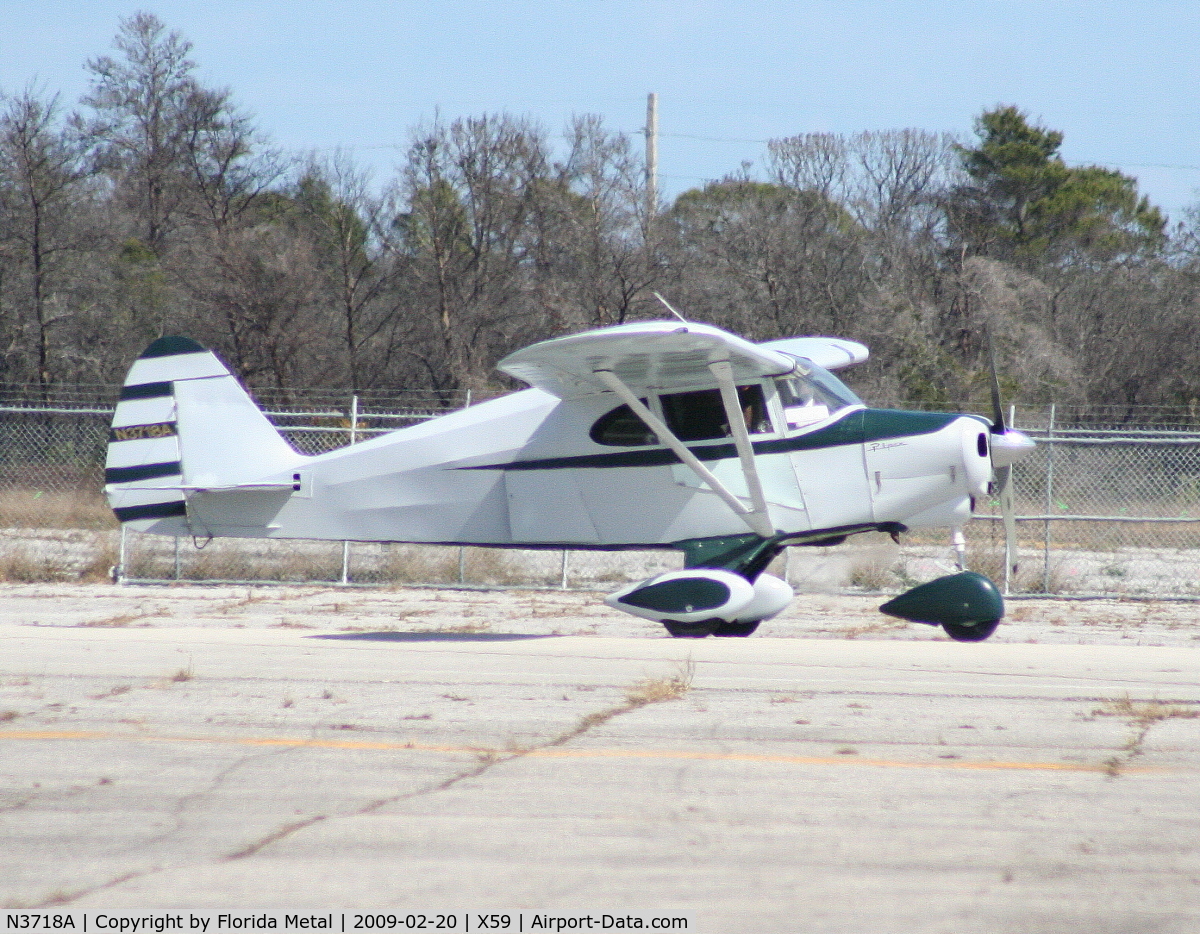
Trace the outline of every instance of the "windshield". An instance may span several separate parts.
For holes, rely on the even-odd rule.
[[[806,360],[800,360],[795,372],[786,377],[775,380],[789,431],[822,420],[848,406],[862,404],[861,400],[843,383],[830,372]]]

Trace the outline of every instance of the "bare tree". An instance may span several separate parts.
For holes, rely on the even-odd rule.
[[[688,312],[761,340],[801,333],[838,333],[853,337],[861,324],[857,313],[863,284],[862,231],[841,207],[818,192],[733,177],[681,195],[667,216],[674,238],[671,263],[681,278],[677,287]]]
[[[326,316],[321,315],[321,295],[317,253],[312,240],[297,236],[286,225],[265,222],[228,231],[220,238],[207,242],[205,251],[183,267],[187,293],[200,313],[193,318],[194,330],[205,342],[214,345],[247,382],[255,386],[279,388],[318,384],[330,375],[321,358],[327,343],[325,338]]]
[[[4,290],[11,313],[6,317],[5,354],[6,370],[23,375],[29,373],[44,387],[55,380],[55,370],[66,369],[53,351],[53,330],[72,317],[75,310],[65,294],[71,272],[69,259],[80,252],[87,226],[78,207],[85,194],[78,150],[71,144],[57,123],[57,97],[44,100],[29,88],[21,96],[0,97],[0,216],[0,246],[7,258]],[[15,362],[22,356],[32,357],[27,367]]]
[[[514,338],[525,330],[538,313],[528,298],[527,249],[536,185],[546,177],[547,155],[543,132],[533,124],[507,115],[455,121],[449,127],[439,124],[418,132],[403,170],[402,195],[408,209],[397,219],[397,230],[404,253],[404,270],[414,289],[417,307],[410,309],[430,326],[430,343],[409,350],[420,359],[437,387],[449,389],[483,388],[487,385],[491,361],[514,343]]]
[[[391,319],[399,313],[393,288],[397,267],[392,255],[395,247],[391,221],[394,216],[394,195],[389,191],[377,194],[371,187],[369,174],[356,168],[345,154],[337,153],[326,159],[311,159],[296,187],[295,204],[304,224],[310,229],[315,239],[330,306],[336,310],[350,390],[357,392],[372,382],[365,350],[390,326]]]
[[[181,206],[194,228],[220,230],[238,222],[256,209],[284,176],[286,163],[279,153],[269,147],[248,116],[234,108],[229,92],[196,89],[180,118],[183,123],[182,157],[188,173]]]
[[[653,242],[647,242],[645,171],[626,134],[607,132],[598,116],[574,117],[566,134],[567,153],[562,162],[555,164],[552,177],[538,189],[535,239],[530,248],[539,265],[538,286],[551,332],[573,327],[596,327],[626,322],[638,305],[651,301],[650,292],[663,273]]]
[[[121,57],[101,56],[88,61],[86,68],[93,74],[91,89],[81,101],[93,111],[89,118],[77,113],[72,122],[87,145],[97,167],[113,180],[114,192],[134,220],[133,233],[155,256],[162,258],[179,209],[189,189],[189,146],[206,122],[217,121],[228,107],[228,92],[213,92],[201,88],[194,76],[195,64],[188,56],[193,46],[177,32],[168,30],[153,14],[140,12],[122,20],[113,44]]]

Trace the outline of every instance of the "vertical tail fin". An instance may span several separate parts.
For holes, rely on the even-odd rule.
[[[133,365],[127,377],[113,419],[106,459],[105,492],[119,520],[138,530],[169,534],[191,534],[187,500],[198,490],[229,489],[287,471],[305,459],[283,439],[220,360],[196,342],[182,337],[164,337],[152,343]]]

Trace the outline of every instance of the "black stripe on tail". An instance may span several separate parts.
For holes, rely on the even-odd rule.
[[[153,519],[186,516],[186,504],[182,501],[171,502],[121,507],[114,508],[114,512],[119,522],[127,522],[145,519]]]

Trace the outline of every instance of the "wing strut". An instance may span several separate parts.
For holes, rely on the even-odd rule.
[[[647,426],[667,446],[715,493],[738,515],[743,519],[753,532],[765,538],[773,537],[775,532],[765,512],[748,508],[719,480],[704,465],[674,434],[660,419],[656,417],[615,374],[607,370],[597,370],[594,375],[620,397]],[[758,492],[761,498],[761,486]]]
[[[728,360],[709,363],[709,369],[717,379],[728,423],[737,449],[753,512],[763,517],[765,526],[771,527],[768,510],[751,443],[742,407],[733,378],[731,365]]]

